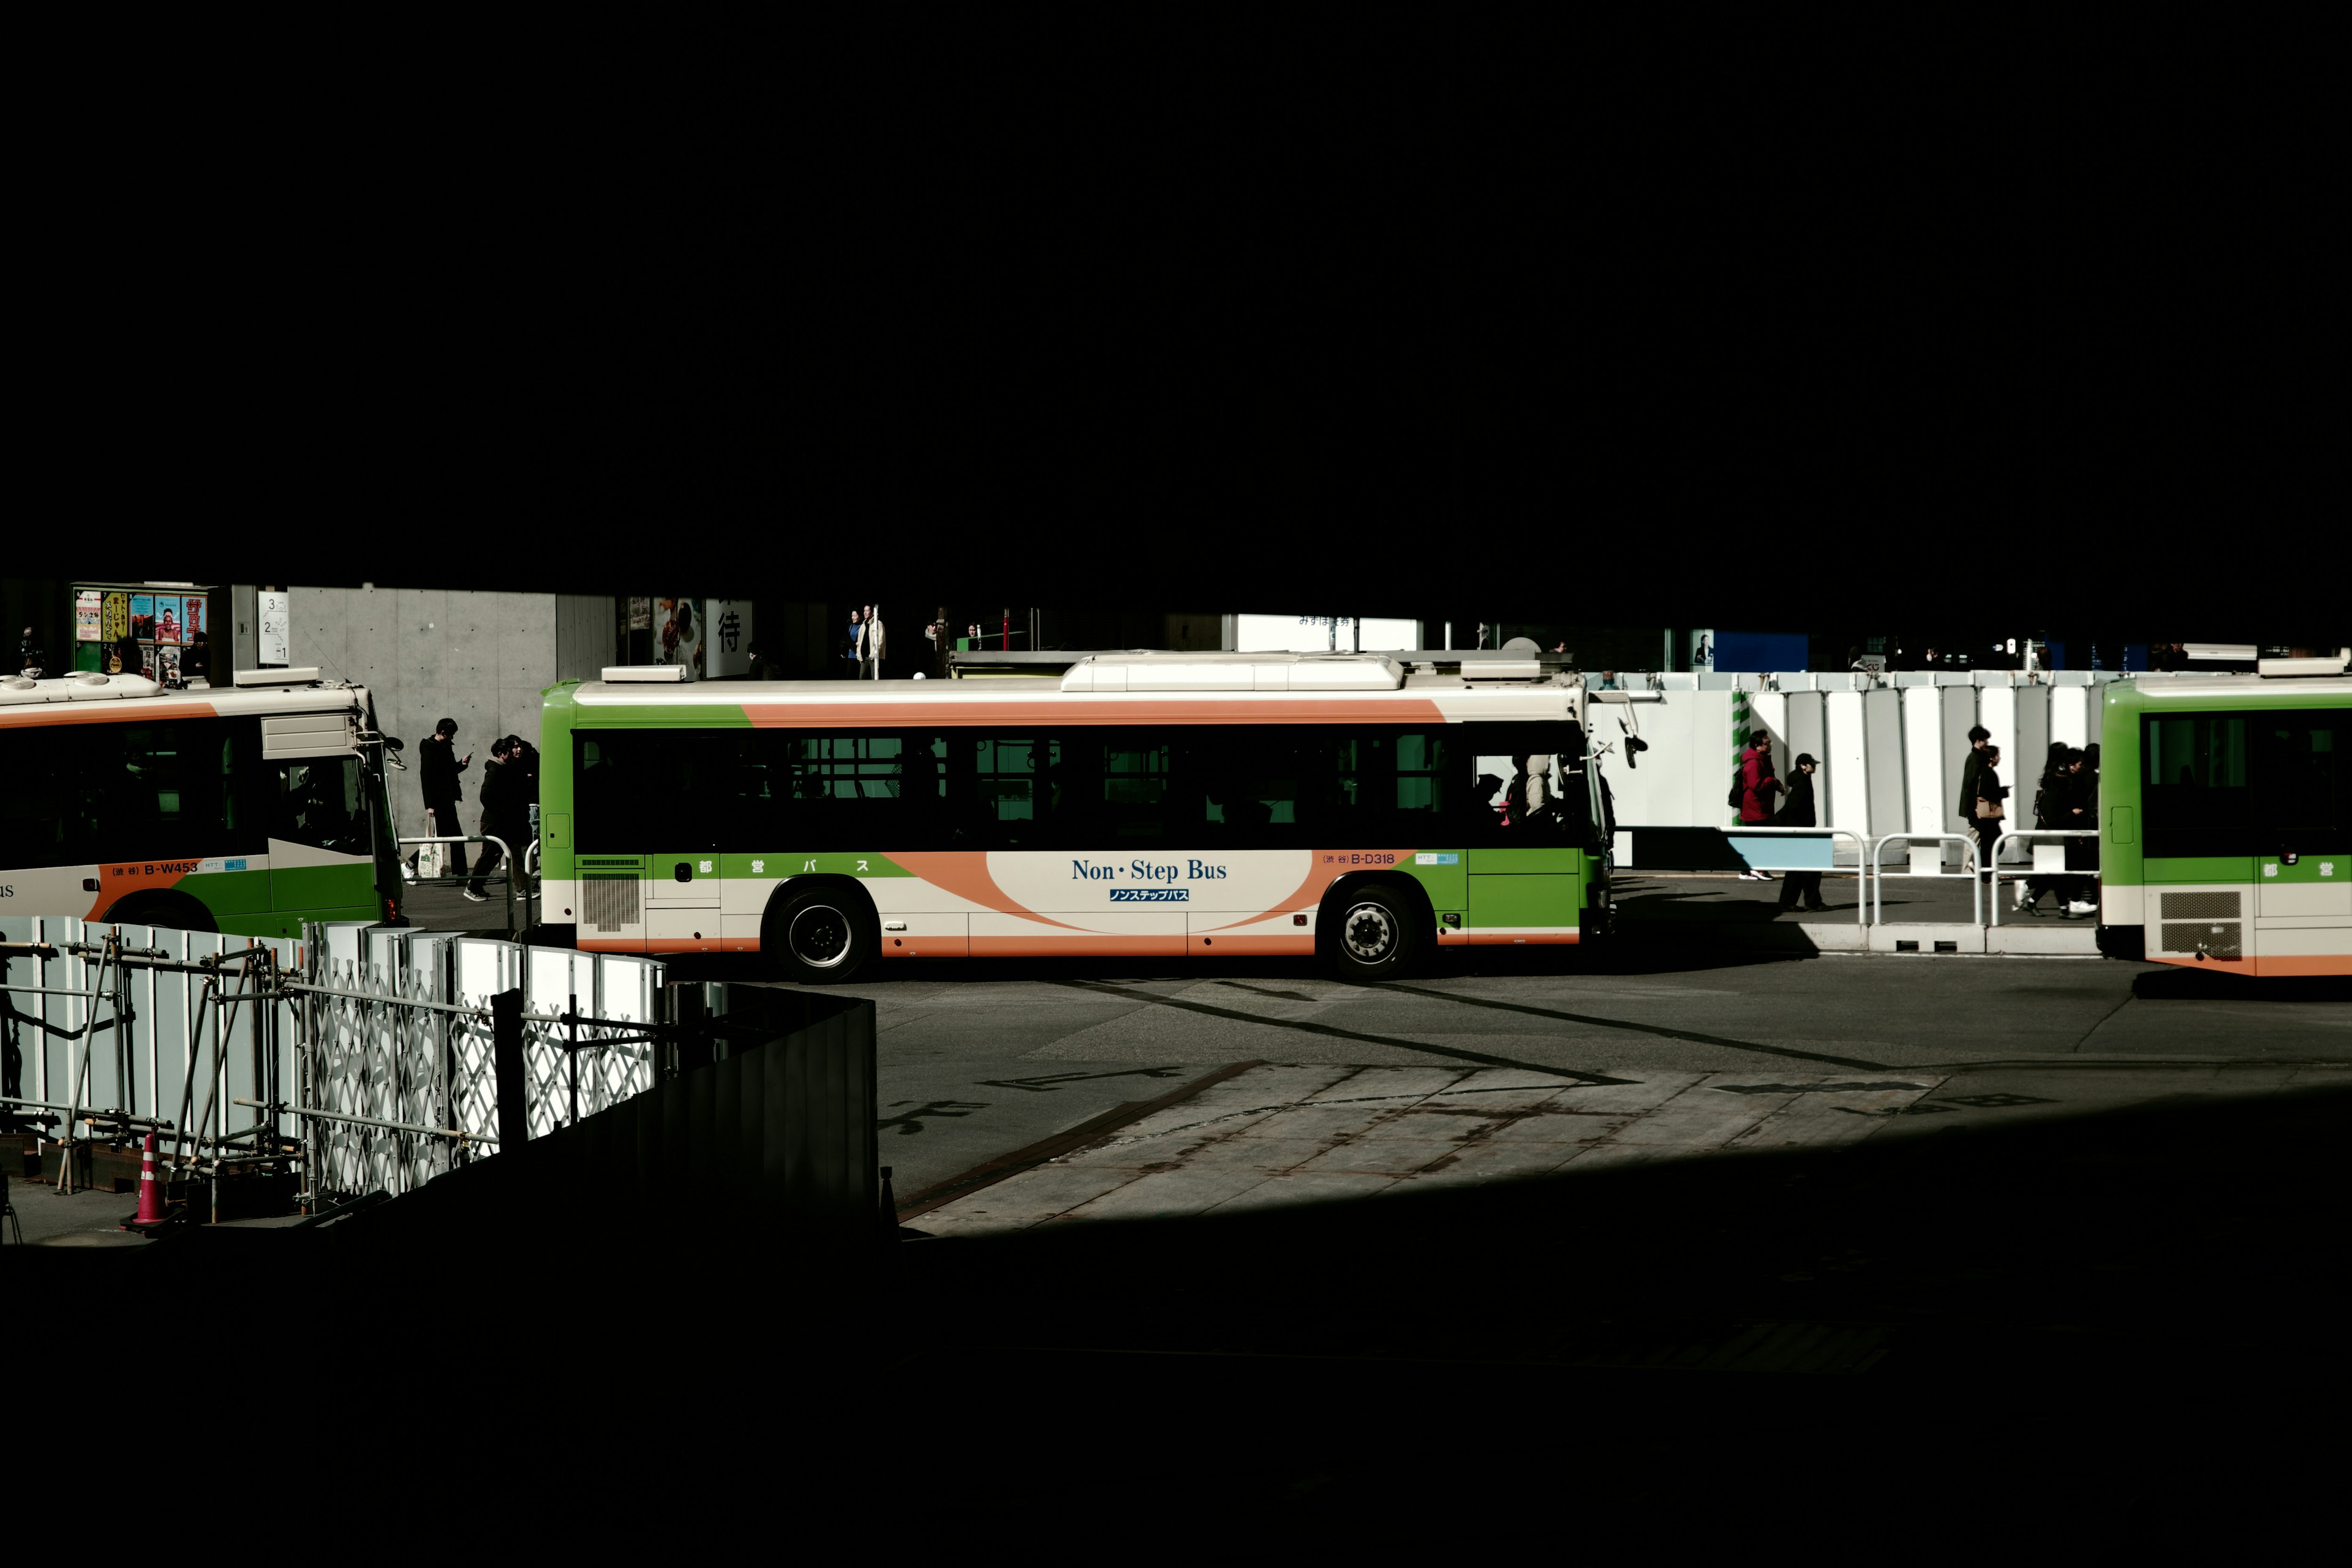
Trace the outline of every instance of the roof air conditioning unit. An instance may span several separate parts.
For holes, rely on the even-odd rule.
[[[639,667],[607,667],[602,670],[602,679],[607,683],[679,683],[685,679],[687,669],[681,664]]]

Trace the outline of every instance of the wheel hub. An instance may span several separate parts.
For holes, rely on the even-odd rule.
[[[1390,913],[1384,907],[1363,903],[1349,910],[1343,923],[1344,943],[1350,956],[1362,963],[1376,963],[1387,956],[1396,942],[1396,930]]]
[[[826,968],[839,963],[849,954],[851,929],[848,921],[842,912],[830,907],[818,906],[802,910],[793,920],[787,941],[794,956],[811,967]]]

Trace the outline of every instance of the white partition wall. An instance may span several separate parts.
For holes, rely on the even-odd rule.
[[[2096,689],[2085,686],[2060,686],[2050,689],[2051,718],[2051,739],[2080,749],[2089,743],[2092,709],[2096,696]]]
[[[1829,750],[1822,760],[1827,787],[1822,804],[1824,825],[1867,834],[1869,803],[1867,742],[1861,691],[1834,691],[1824,694]]]
[[[2002,783],[2015,790],[2021,781],[2030,784],[2035,760],[2023,757],[2018,734],[2016,692],[2007,686],[1983,688],[1977,692],[1979,721],[1990,733],[1990,744],[2001,748],[2001,760],[1998,769]],[[2030,806],[2031,792],[2029,787],[2019,793]]]
[[[1735,822],[1737,814],[1726,805],[1726,795],[1738,753],[1733,740],[1733,694],[1727,688],[1693,692],[1694,725],[1689,765],[1693,774],[1693,825],[1723,826]],[[1621,811],[1619,821],[1628,820]]]
[[[1930,686],[1914,685],[1902,689],[1906,748],[1906,818],[1904,830],[1914,832],[1943,832],[1945,815],[1943,720],[1941,693]]]

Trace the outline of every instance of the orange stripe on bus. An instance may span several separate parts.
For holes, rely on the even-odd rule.
[[[2208,959],[2201,963],[2194,955],[2149,954],[2147,961],[2181,967],[2248,977],[2279,977],[2352,974],[2352,954],[2326,955],[2281,955],[2232,959]]]
[[[35,726],[110,722],[136,723],[155,720],[218,717],[217,711],[210,703],[191,701],[167,702],[141,702],[131,708],[98,709],[94,703],[68,701],[37,705],[24,704],[0,707],[0,726]]]
[[[1185,938],[1180,933],[1130,935],[1075,933],[1068,935],[1028,936],[972,935],[969,940],[971,957],[1061,955],[1171,957],[1184,954]]]
[[[933,886],[988,910],[1074,931],[1082,929],[1034,912],[1014,901],[995,883],[988,867],[986,851],[939,851],[888,854],[887,859]]]

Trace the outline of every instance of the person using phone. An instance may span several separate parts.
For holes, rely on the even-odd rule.
[[[471,763],[470,752],[461,758],[455,753],[454,739],[458,728],[452,718],[440,719],[434,735],[419,744],[422,793],[433,820],[432,834],[440,837],[453,837],[464,832],[459,826],[458,802],[461,797],[460,775]],[[464,876],[468,868],[465,844],[445,845],[450,875]]]

